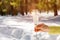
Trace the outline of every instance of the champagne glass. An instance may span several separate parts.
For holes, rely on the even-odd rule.
[[[32,14],[34,25],[34,26],[38,26],[37,25],[39,21],[39,18],[35,9],[34,11],[33,9]],[[37,31],[36,33],[36,39],[39,40],[39,38],[37,36]]]

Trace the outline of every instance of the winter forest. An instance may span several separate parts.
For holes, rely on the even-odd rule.
[[[58,10],[60,10],[60,0],[0,0],[0,15],[3,15],[1,16],[6,15],[13,15],[11,16],[19,14],[18,13],[18,12],[23,15],[24,15],[24,13],[28,14],[28,12],[32,12],[32,10],[36,10],[37,9],[40,13],[45,12],[47,12],[48,14],[49,11],[54,12],[54,16],[57,16],[58,14]]]

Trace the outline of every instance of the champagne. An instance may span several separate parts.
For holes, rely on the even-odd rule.
[[[60,27],[58,26],[51,26],[53,27],[49,27],[49,32],[47,33],[52,34],[60,34]]]

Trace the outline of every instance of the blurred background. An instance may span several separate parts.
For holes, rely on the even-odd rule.
[[[36,15],[39,16],[38,18],[39,23],[43,23],[54,28],[54,27],[58,27],[58,30],[57,29],[54,29],[55,30],[54,33],[56,33],[59,32],[60,33],[59,31],[59,27],[60,27],[60,15],[59,14],[60,14],[60,0],[0,0],[0,38],[1,40],[5,40],[5,39],[8,40],[11,39],[11,40],[14,40],[16,39],[19,40],[20,38],[21,40],[28,40],[29,39],[31,40],[31,38],[30,37],[32,37],[32,38],[37,35],[33,35],[33,37],[31,35],[35,33],[31,31],[34,31],[34,20],[36,20],[36,18],[35,17]],[[39,40],[44,40],[45,39],[45,40],[60,40],[60,34],[59,35],[49,35],[49,34],[46,35],[44,32],[42,35],[38,34],[41,39]],[[31,15],[28,15],[28,13],[31,14],[33,13],[35,14],[35,11],[33,12],[33,10],[37,10],[36,12],[37,12],[36,15],[33,15],[34,16],[34,20],[33,20],[33,18],[31,17]],[[23,15],[23,16],[20,16],[19,14]],[[25,14],[29,16],[24,16]],[[12,15],[7,17],[7,15]],[[48,38],[47,35],[50,37]],[[37,13],[40,13],[37,15]],[[19,15],[18,17],[17,15]],[[22,36],[24,36],[23,38]],[[46,37],[47,39],[45,39]],[[43,38],[40,37],[43,37]],[[39,15],[39,14],[41,14]],[[42,15],[44,15],[42,16]],[[53,15],[51,16],[51,15]],[[38,11],[38,12],[37,11]],[[58,15],[59,15],[59,16]],[[40,18],[39,18],[40,17]],[[57,30],[57,31],[56,30]],[[56,31],[56,32],[55,31]],[[44,35],[45,35],[45,36]],[[22,38],[22,39],[21,38]],[[34,40],[35,40],[35,39]]]
[[[48,14],[49,11],[54,12],[54,16],[57,16],[58,14],[58,12],[56,11],[60,10],[60,0],[0,0],[0,15],[3,15],[1,16],[6,15],[10,15],[14,16],[18,15],[19,12],[20,14],[24,15],[24,13],[28,14],[28,12],[32,12],[32,10],[36,10],[37,9],[40,13],[43,12],[47,12]]]

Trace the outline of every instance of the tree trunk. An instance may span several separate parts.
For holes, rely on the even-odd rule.
[[[24,7],[23,0],[20,2],[20,11],[21,15],[24,15]]]
[[[54,4],[54,16],[57,16],[58,14],[57,10],[57,6],[58,5]]]
[[[24,10],[23,6],[20,6],[21,11],[20,9],[21,16],[22,15],[24,15]]]
[[[55,1],[53,7],[54,12],[54,16],[57,16],[58,14],[57,7],[56,0]]]
[[[28,0],[25,0],[25,11],[27,15],[28,10],[26,9],[28,9],[28,5],[26,4],[28,4]]]

